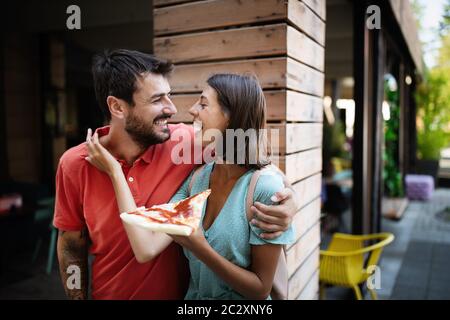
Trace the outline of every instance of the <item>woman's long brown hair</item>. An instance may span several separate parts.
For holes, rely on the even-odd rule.
[[[249,129],[255,129],[257,141],[253,141],[247,137],[245,139],[245,146],[236,146],[236,138],[233,145],[235,146],[233,163],[237,163],[238,156],[237,152],[243,152],[245,147],[245,164],[239,163],[250,169],[259,169],[271,163],[267,153],[267,140],[265,135],[261,129],[265,129],[266,117],[266,103],[263,91],[256,77],[251,75],[225,74],[215,74],[207,80],[208,85],[216,91],[219,104],[223,110],[229,117],[229,124],[227,129],[237,130],[241,129],[245,132]],[[225,158],[225,151],[226,143],[224,143],[223,158]]]

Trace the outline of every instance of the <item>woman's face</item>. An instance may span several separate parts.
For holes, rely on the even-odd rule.
[[[211,87],[207,86],[203,91],[200,97],[196,102],[190,109],[189,112],[194,118],[194,129],[201,124],[202,130],[194,130],[197,138],[199,134],[205,134],[206,130],[210,129],[214,129],[218,130],[223,133],[224,133],[228,126],[229,121],[229,117],[225,114],[219,104],[216,91]],[[203,146],[209,145],[210,141],[202,141]]]

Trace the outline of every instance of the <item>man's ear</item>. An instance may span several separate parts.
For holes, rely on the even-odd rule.
[[[124,119],[126,115],[126,109],[125,102],[121,99],[119,99],[113,96],[108,96],[107,99],[107,104],[112,117],[114,117],[120,119]]]

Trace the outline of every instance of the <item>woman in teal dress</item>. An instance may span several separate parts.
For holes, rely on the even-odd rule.
[[[207,80],[207,85],[199,99],[189,111],[194,118],[194,123],[202,123],[202,129],[195,132],[197,136],[210,129],[218,131],[224,135],[232,130],[253,130],[258,140],[247,139],[233,150],[226,150],[226,143],[216,144],[202,140],[203,147],[214,145],[214,159],[202,167],[197,174],[192,173],[186,180],[170,201],[174,202],[211,188],[211,193],[203,208],[200,226],[191,236],[171,236],[125,225],[130,242],[137,259],[141,262],[149,261],[165,249],[173,240],[184,247],[184,252],[189,262],[191,277],[186,299],[269,299],[275,272],[282,246],[294,242],[294,231],[291,227],[277,238],[270,240],[261,237],[262,230],[255,226],[247,217],[246,198],[252,174],[270,164],[266,154],[257,148],[266,145],[259,140],[261,129],[264,129],[266,108],[264,94],[257,80],[250,76],[227,74],[217,74]],[[136,206],[120,166],[114,164],[115,160],[103,147],[101,152],[90,152],[89,161],[109,174],[113,182],[119,207],[122,212],[134,210]],[[273,204],[274,194],[284,188],[282,176],[269,169],[263,171],[256,184],[252,201],[268,205]],[[94,134],[92,143],[101,148],[97,138]],[[238,152],[244,152],[243,158]]]

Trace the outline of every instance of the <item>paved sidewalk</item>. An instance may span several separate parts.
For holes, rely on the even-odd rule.
[[[387,271],[396,271],[395,281],[390,285],[386,286],[387,290],[380,292],[384,298],[397,299],[450,299],[450,221],[437,217],[438,213],[450,205],[450,189],[437,189],[430,202],[411,202],[405,214],[405,219],[398,222],[384,221],[383,229],[394,233],[397,238],[394,245],[386,248],[381,265],[383,273]],[[394,275],[388,275],[385,280],[393,279]],[[401,268],[397,267],[401,260]]]
[[[437,189],[434,193],[432,199],[427,202],[411,201],[401,220],[397,221],[382,218],[382,232],[392,232],[395,236],[395,241],[384,249],[380,263],[381,277],[381,287],[377,292],[379,299],[450,299],[450,221],[445,222],[436,217],[437,213],[450,205],[450,189]],[[348,289],[335,287],[327,289],[327,299],[335,300],[354,299],[353,291]],[[350,212],[343,216],[344,225],[349,229],[350,221]],[[326,235],[322,240],[322,248],[326,247],[330,239]],[[370,295],[366,292],[365,298],[370,300]]]

